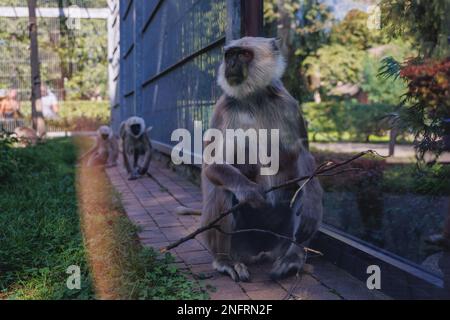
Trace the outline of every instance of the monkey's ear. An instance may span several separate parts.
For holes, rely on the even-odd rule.
[[[272,44],[273,51],[277,52],[280,51],[281,46],[282,42],[282,38],[280,37],[275,37],[277,38],[273,38],[271,42]]]

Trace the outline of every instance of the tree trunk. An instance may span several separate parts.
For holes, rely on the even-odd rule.
[[[396,139],[398,134],[398,132],[397,128],[392,128],[390,131],[389,151],[389,156],[394,156],[395,150]]]
[[[29,13],[29,26],[30,48],[31,81],[32,91],[31,97],[32,117],[33,129],[36,130],[38,136],[41,138],[46,134],[45,122],[43,116],[41,98],[41,83],[39,62],[38,41],[37,27],[36,8],[36,0],[27,0]]]

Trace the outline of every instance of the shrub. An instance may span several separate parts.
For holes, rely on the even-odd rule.
[[[347,101],[331,101],[333,102],[315,103],[305,103],[302,107],[305,117],[308,122],[308,130],[313,134],[313,140],[315,140],[315,136],[319,133],[331,136],[335,135],[339,141],[345,133],[349,134],[352,139],[360,141],[368,141],[371,135],[381,136],[385,134],[387,129],[383,124],[383,118],[388,114],[394,110],[394,106],[383,104],[363,104]]]
[[[17,162],[12,152],[12,146],[17,140],[8,133],[1,131],[0,134],[0,181],[5,181],[12,176],[10,175],[17,170]]]
[[[79,131],[89,131],[96,130],[99,126],[110,123],[110,109],[108,101],[63,101],[60,106],[59,119],[57,120],[47,120],[46,122],[48,131],[56,130]],[[31,116],[31,108],[29,103],[24,103],[21,108],[25,117],[30,118]]]

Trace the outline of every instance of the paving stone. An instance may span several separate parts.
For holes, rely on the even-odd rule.
[[[279,300],[283,299],[286,295],[286,291],[280,287],[276,288],[273,288],[246,292],[247,295],[253,300]]]
[[[231,280],[228,276],[222,275],[217,275],[210,279],[202,280],[201,282],[208,290],[208,291],[224,293],[235,293],[237,294],[244,293],[242,289],[239,285],[239,284]]]
[[[211,263],[212,262],[212,258],[208,251],[204,250],[202,251],[184,252],[179,254],[184,261],[188,264],[194,265],[197,264]]]
[[[296,280],[295,275],[275,282],[271,280],[269,274],[272,263],[248,266],[251,274],[251,282],[245,283],[232,281],[230,277],[213,270],[211,263],[212,257],[199,238],[188,241],[169,251],[175,259],[174,265],[186,272],[187,276],[202,284],[208,288],[211,299],[234,300],[263,299],[282,299],[286,296],[288,291],[292,290],[293,298],[301,300],[322,299],[328,300],[345,299],[382,299],[384,295],[369,291],[363,283],[337,267],[320,259],[315,259],[312,263],[314,269],[311,274],[303,273],[300,281],[292,288]],[[179,216],[174,213],[174,209],[182,203],[186,207],[201,209],[202,202],[202,195],[199,187],[166,167],[162,162],[153,161],[149,170],[154,178],[146,177],[133,181],[128,181],[128,175],[122,166],[106,170],[110,180],[120,193],[122,203],[131,221],[141,228],[138,234],[142,246],[151,247],[157,251],[199,227],[199,216]],[[159,255],[160,260],[165,256]]]
[[[198,240],[194,239],[193,239],[179,245],[175,250],[178,253],[190,252],[195,251],[200,251],[205,250],[205,248]]]
[[[173,227],[182,226],[181,222],[177,219],[173,217],[167,216],[153,216],[154,219],[157,225],[162,228],[165,227]]]
[[[279,284],[273,281],[265,281],[255,282],[251,281],[253,282],[243,282],[239,284],[244,290],[245,292],[256,291],[260,291],[266,289],[273,289],[277,290],[281,287],[280,286]]]
[[[161,231],[157,230],[145,230],[147,231],[142,231],[138,233],[138,237],[141,239],[156,242],[163,242],[168,240],[164,234]]]
[[[238,293],[234,292],[228,293],[230,292],[223,292],[217,291],[219,292],[213,292],[209,293],[211,299],[214,300],[248,300],[250,299],[245,293],[241,292]]]
[[[167,227],[163,228],[160,228],[161,232],[166,236],[169,241],[174,241],[179,239],[187,235],[187,230],[183,227]]]

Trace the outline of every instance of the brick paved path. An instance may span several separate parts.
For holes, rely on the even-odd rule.
[[[268,276],[270,265],[250,266],[251,282],[245,283],[235,283],[228,277],[212,270],[211,266],[212,258],[201,242],[195,239],[187,242],[171,251],[175,258],[178,267],[189,272],[195,280],[201,278],[212,299],[284,299],[290,290],[294,299],[385,299],[386,297],[378,292],[369,291],[364,284],[321,258],[312,258],[307,262],[312,265],[312,274],[303,274],[299,280],[295,276],[277,282],[271,281]],[[139,237],[143,245],[160,248],[198,228],[199,217],[193,216],[178,216],[173,213],[174,209],[181,204],[190,207],[201,208],[201,193],[200,188],[164,166],[161,162],[153,161],[149,171],[153,178],[147,177],[128,182],[125,170],[120,166],[111,169],[107,169],[107,173],[116,190],[121,193],[123,205],[131,221],[142,228]],[[291,290],[293,283],[296,283],[295,289]]]

